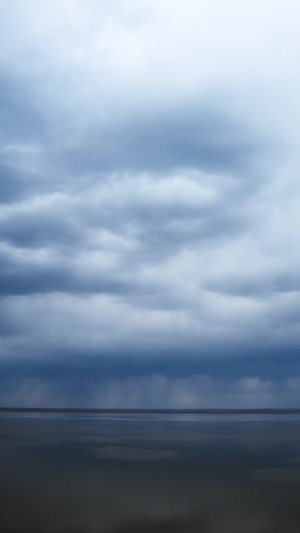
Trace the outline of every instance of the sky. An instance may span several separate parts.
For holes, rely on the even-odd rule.
[[[297,0],[184,0],[10,0],[0,0],[1,49],[0,61],[0,406],[134,408],[300,407],[300,181],[299,177],[300,107],[300,6]]]

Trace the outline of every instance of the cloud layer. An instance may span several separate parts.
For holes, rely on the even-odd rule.
[[[300,342],[299,267],[298,237],[299,215],[298,145],[299,103],[299,7],[296,2],[216,0],[205,6],[193,1],[182,2],[67,0],[50,2],[30,0],[0,4],[2,30],[5,44],[0,53],[0,262],[0,359],[3,404],[57,404],[73,405],[182,407],[216,406],[296,406],[299,402],[293,382],[300,374],[297,356]],[[38,393],[29,396],[30,382]]]

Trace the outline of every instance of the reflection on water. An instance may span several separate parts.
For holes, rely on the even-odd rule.
[[[77,414],[2,414],[0,419],[0,531],[4,533],[46,532],[79,533],[164,533],[280,533],[300,532],[300,417],[296,415],[288,416],[234,415],[197,415],[103,414],[99,415]]]

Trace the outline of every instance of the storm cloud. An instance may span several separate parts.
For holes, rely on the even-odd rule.
[[[0,3],[2,33],[5,45],[0,53],[0,401],[3,405],[123,407],[236,407],[294,407],[298,405],[300,331],[299,170],[299,6],[294,2],[213,0],[209,6],[190,0],[182,2],[65,0],[58,2],[27,0],[23,2]]]

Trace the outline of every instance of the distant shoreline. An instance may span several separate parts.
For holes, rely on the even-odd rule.
[[[221,415],[234,414],[253,415],[251,414],[263,415],[268,414],[273,415],[280,414],[284,415],[291,414],[300,414],[300,409],[295,409],[291,408],[281,409],[266,408],[258,409],[111,409],[75,408],[32,408],[10,407],[0,407],[0,413],[20,413],[63,414],[142,414],[216,414]]]

